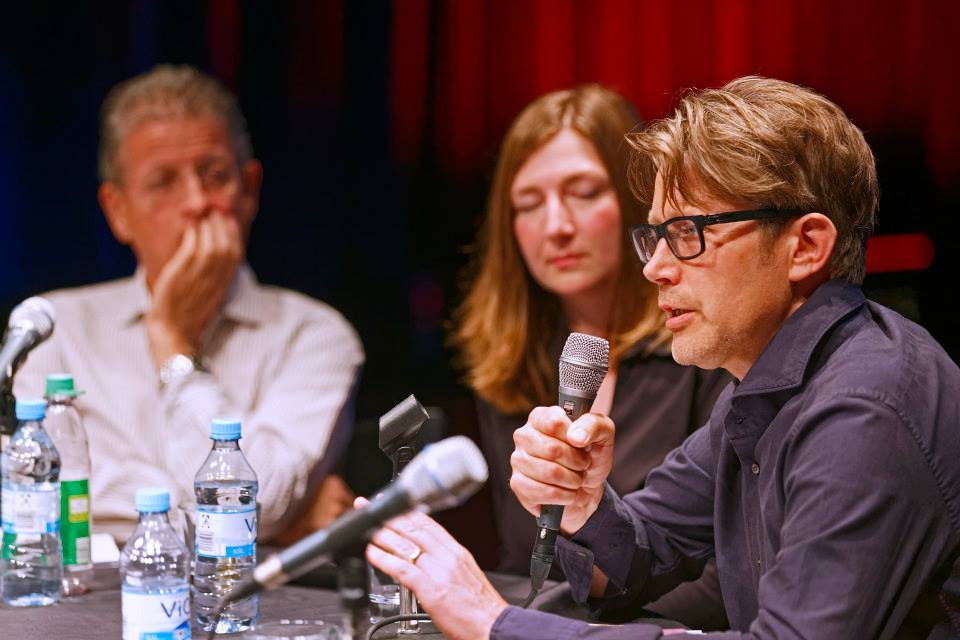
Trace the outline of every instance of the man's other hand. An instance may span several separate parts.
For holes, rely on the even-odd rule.
[[[157,369],[174,354],[195,355],[204,331],[222,303],[238,267],[245,254],[241,229],[233,216],[216,213],[208,216],[186,230],[176,252],[164,267],[153,284],[151,295],[153,305],[145,315],[145,324],[152,357]]]
[[[489,637],[492,626],[501,613],[508,605],[490,583],[468,551],[457,542],[446,530],[425,514],[415,511],[393,519],[372,536],[372,544],[367,546],[366,556],[371,564],[396,579],[415,593],[420,603],[446,638],[453,640],[476,640]],[[354,504],[361,509],[366,503],[366,499],[358,498]]]
[[[534,516],[539,516],[541,504],[561,505],[565,507],[561,527],[563,534],[571,535],[581,528],[597,508],[604,492],[604,484],[612,466],[615,430],[614,423],[606,416],[592,413],[584,415],[572,423],[560,407],[536,407],[529,415],[528,422],[514,433],[515,450],[511,456],[512,475],[509,484],[523,507]]]
[[[328,526],[339,517],[351,509],[355,495],[339,475],[329,474],[323,480],[306,507],[305,511],[292,523],[270,539],[269,543],[287,546],[316,531]]]

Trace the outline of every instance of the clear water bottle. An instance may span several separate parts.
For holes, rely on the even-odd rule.
[[[171,526],[167,514],[170,505],[169,490],[160,488],[142,488],[135,493],[136,510],[140,513],[138,525],[122,550],[120,561],[121,582],[122,640],[171,639],[183,640],[191,637],[190,595],[188,578],[190,561],[189,551]]]
[[[25,399],[16,401],[16,416],[20,424],[2,453],[2,549],[0,553],[0,586],[3,601],[12,606],[39,606],[52,604],[60,599],[62,569],[59,530],[60,501],[59,494],[60,455],[43,426],[46,402],[39,399]]]
[[[212,450],[195,476],[195,491],[197,506],[195,560],[193,582],[194,607],[197,625],[205,631],[210,631],[214,623],[212,615],[221,597],[230,591],[234,584],[253,571],[256,563],[257,516],[256,505],[258,483],[256,475],[241,451],[238,442],[241,436],[241,422],[231,419],[214,419],[211,425],[210,436],[213,441]],[[259,595],[254,595],[230,605],[223,613],[216,628],[216,633],[234,633],[252,628],[259,618]]]
[[[61,373],[46,376],[46,393],[48,404],[45,421],[45,427],[61,455],[60,492],[60,532],[63,556],[63,577],[62,592],[64,596],[80,595],[89,591],[93,582],[93,566],[91,560],[90,538],[91,524],[90,516],[91,510],[89,483],[91,469],[87,436],[79,413],[74,405],[74,398],[82,392],[75,390],[73,376]]]

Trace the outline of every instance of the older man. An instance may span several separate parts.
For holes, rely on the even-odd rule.
[[[805,88],[765,78],[742,78],[723,87],[686,96],[673,116],[630,138],[638,151],[632,177],[651,205],[649,221],[630,230],[647,278],[656,283],[677,362],[727,370],[737,379],[719,398],[708,422],[651,473],[643,490],[620,498],[604,483],[611,467],[615,427],[608,417],[591,413],[570,424],[560,407],[537,408],[516,435],[511,486],[529,513],[538,515],[541,504],[565,504],[558,555],[576,597],[601,611],[634,607],[695,576],[715,556],[731,631],[715,634],[724,638],[846,638],[955,637],[960,631],[957,578],[949,577],[960,546],[960,370],[926,331],[886,308],[866,301],[859,287],[864,274],[865,239],[873,225],[878,196],[874,159],[861,133],[833,103]],[[647,624],[599,626],[506,606],[455,542],[423,515],[399,519],[375,536],[368,558],[409,585],[450,638],[653,638],[686,631]]]
[[[240,416],[243,423],[242,447],[260,479],[261,537],[289,539],[293,528],[304,530],[319,526],[348,506],[347,490],[336,479],[322,479],[349,429],[337,428],[352,419],[353,392],[364,357],[355,331],[333,308],[291,291],[260,285],[244,261],[246,240],[257,212],[262,169],[252,152],[245,122],[232,96],[212,79],[189,67],[162,66],[115,87],[102,109],[99,199],[115,238],[132,248],[139,266],[132,278],[47,294],[59,316],[54,336],[32,354],[16,381],[17,394],[40,395],[46,373],[69,371],[86,393],[78,402],[87,427],[92,459],[91,493],[95,527],[123,540],[134,528],[134,490],[143,485],[170,486],[176,503],[192,501],[192,479],[210,447],[209,426],[213,416]]]

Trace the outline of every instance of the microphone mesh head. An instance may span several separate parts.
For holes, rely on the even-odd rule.
[[[568,337],[561,355],[559,365],[560,387],[578,390],[589,396],[595,396],[608,370],[609,342],[603,338],[581,333],[573,332]]]
[[[23,301],[12,310],[7,325],[11,327],[18,325],[28,324],[33,327],[43,341],[50,336],[53,330],[55,321],[55,314],[52,304],[44,298],[35,295]]]

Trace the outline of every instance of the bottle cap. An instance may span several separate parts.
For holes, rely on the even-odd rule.
[[[47,375],[46,382],[46,397],[50,398],[56,395],[75,397],[85,392],[75,389],[73,375],[65,373],[55,373]]]
[[[135,506],[137,511],[143,513],[148,513],[165,512],[169,510],[170,502],[169,490],[162,488],[141,488],[136,491],[135,498]]]
[[[241,436],[241,424],[239,419],[231,418],[216,418],[212,420],[210,431],[210,438],[216,440],[238,440]]]
[[[45,412],[47,404],[45,400],[36,398],[17,399],[15,407],[16,418],[21,421],[38,420],[42,420],[45,416]]]

